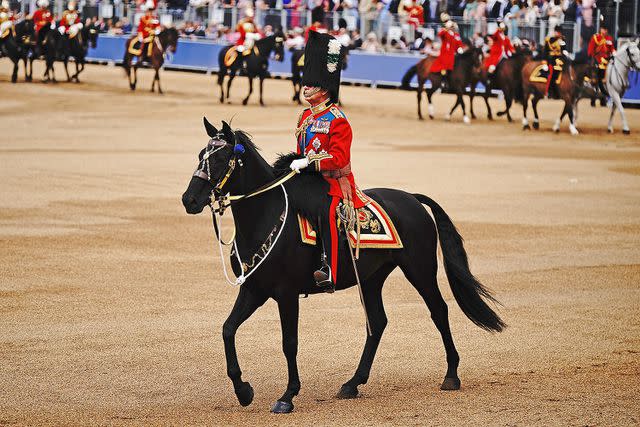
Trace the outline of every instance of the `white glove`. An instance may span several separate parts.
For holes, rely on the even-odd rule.
[[[542,68],[542,70],[546,71],[545,72],[549,70],[549,68],[547,64],[544,64]]]
[[[52,30],[56,28],[56,26],[54,22],[53,21],[50,25],[50,29]]]
[[[301,171],[299,170],[305,168],[309,165],[309,161],[307,157],[299,159],[293,160],[291,164],[290,165],[290,169],[297,172],[298,173]]]
[[[460,46],[457,50],[458,55],[459,54],[462,54],[464,51]]]
[[[160,28],[156,28],[155,31],[155,35],[159,35],[161,32]]]
[[[58,30],[61,35],[64,35],[65,33],[66,28],[64,26],[60,26],[59,28],[58,26]]]

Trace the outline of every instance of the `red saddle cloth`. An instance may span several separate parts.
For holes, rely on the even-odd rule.
[[[400,237],[394,225],[389,217],[382,207],[375,200],[370,199],[370,203],[364,207],[357,210],[358,222],[360,225],[360,231],[359,246],[361,249],[374,248],[395,249],[403,247]],[[311,224],[306,218],[298,215],[301,237],[302,242],[311,245],[316,245],[317,239],[316,233]],[[357,225],[354,230],[349,233],[349,242],[354,249],[358,243]]]

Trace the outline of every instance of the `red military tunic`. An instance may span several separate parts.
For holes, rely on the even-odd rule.
[[[246,39],[246,33],[256,33],[258,32],[254,22],[252,18],[246,17],[237,24],[236,29],[240,35],[236,42],[236,46],[243,45]]]
[[[60,25],[66,27],[66,33],[69,33],[70,26],[81,23],[80,17],[78,12],[74,10],[65,10],[62,15],[62,17],[60,21]]]
[[[430,72],[436,73],[453,70],[454,66],[455,57],[457,50],[463,46],[460,35],[452,30],[443,29],[439,31],[438,36],[440,39],[442,44],[439,56],[435,59],[431,66]]]
[[[350,164],[350,151],[352,140],[352,132],[351,127],[343,113],[335,104],[328,102],[316,107],[305,109],[299,118],[296,131],[297,145],[297,153],[307,155],[312,160],[319,159],[308,166],[320,171],[336,171],[344,168]],[[353,174],[349,172],[346,176],[350,184],[354,207],[359,209],[368,203],[366,196],[356,187]],[[344,198],[338,179],[324,176],[330,186],[328,194],[340,199]]]
[[[492,66],[497,67],[498,64],[504,56],[509,56],[516,51],[515,49],[507,36],[501,31],[497,31],[490,36],[493,42],[488,55],[485,59],[483,65],[485,70],[487,70]]]
[[[596,60],[599,68],[605,69],[610,57],[615,53],[615,49],[612,36],[608,35],[604,36],[599,33],[597,33],[592,36],[588,46],[588,55]]]
[[[37,34],[44,26],[49,25],[53,22],[53,16],[48,9],[37,9],[34,13],[32,18],[35,26],[35,30]]]
[[[141,34],[144,39],[147,39],[150,35],[154,35],[156,30],[160,25],[159,21],[156,15],[149,16],[145,15],[140,18],[138,29],[138,33]]]

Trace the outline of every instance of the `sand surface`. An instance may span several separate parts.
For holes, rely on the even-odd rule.
[[[333,396],[355,370],[366,334],[356,289],[301,301],[299,363],[302,385],[293,415],[271,416],[268,408],[287,386],[276,305],[270,301],[240,328],[237,339],[241,368],[257,393],[251,407],[240,408],[227,377],[220,331],[238,290],[225,284],[208,214],[187,216],[179,200],[196,165],[197,152],[208,142],[201,123],[203,114],[216,122],[233,117],[233,126],[249,131],[268,159],[294,148],[293,130],[300,108],[291,103],[290,81],[266,81],[266,109],[258,106],[255,94],[246,108],[239,104],[247,89],[245,80],[235,80],[230,105],[219,105],[213,76],[163,71],[164,96],[149,93],[152,72],[141,70],[139,91],[131,94],[121,68],[89,65],[80,84],[9,83],[9,64],[3,58],[0,69],[0,425],[265,425],[639,425],[640,405],[640,110],[626,110],[633,134],[623,137],[617,118],[615,135],[606,134],[607,110],[580,103],[580,137],[569,136],[566,121],[559,135],[550,131],[561,105],[553,100],[540,102],[541,131],[520,130],[521,106],[513,107],[515,122],[487,121],[480,99],[475,106],[479,119],[465,126],[458,111],[448,123],[443,118],[454,98],[436,94],[436,120],[417,121],[414,93],[343,86],[344,109],[354,128],[353,167],[360,187],[395,187],[430,195],[448,211],[465,237],[473,271],[505,305],[499,311],[510,326],[503,334],[486,334],[466,319],[454,301],[444,276],[438,278],[449,307],[452,332],[460,354],[461,391],[444,393],[438,389],[446,368],[443,346],[423,301],[398,271],[393,273],[383,290],[389,321],[368,384],[361,387],[361,399],[340,401]],[[37,64],[35,76],[38,81],[43,69]]]

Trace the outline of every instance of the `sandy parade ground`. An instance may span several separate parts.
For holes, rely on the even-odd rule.
[[[287,386],[277,307],[271,300],[241,327],[236,340],[243,376],[256,388],[254,403],[240,408],[226,375],[221,330],[238,290],[225,284],[208,213],[189,217],[179,201],[196,164],[196,156],[208,139],[202,127],[203,114],[216,123],[233,118],[233,126],[250,132],[268,160],[295,147],[293,132],[300,108],[291,103],[291,82],[271,79],[265,82],[265,108],[258,106],[256,94],[245,108],[239,103],[247,91],[247,81],[235,79],[230,105],[218,104],[214,78],[203,74],[162,72],[163,96],[149,93],[152,72],[140,70],[139,92],[130,93],[122,68],[88,65],[80,83],[40,84],[41,66],[37,63],[34,83],[9,84],[10,66],[4,58],[0,65],[0,425],[450,425],[639,425],[640,417],[640,110],[627,109],[632,135],[623,136],[616,118],[616,134],[606,134],[607,110],[580,103],[579,137],[570,136],[565,122],[559,135],[550,130],[561,103],[541,101],[541,131],[521,131],[521,106],[513,107],[515,122],[487,121],[481,100],[475,100],[478,119],[465,126],[458,111],[449,123],[443,118],[454,97],[436,94],[436,120],[417,121],[414,92],[343,86],[341,93],[354,133],[351,162],[360,187],[394,187],[429,195],[446,209],[465,238],[473,272],[493,291],[504,306],[498,309],[509,326],[502,334],[489,334],[474,326],[457,307],[441,268],[440,287],[448,304],[453,335],[460,355],[461,391],[443,392],[438,389],[446,368],[443,345],[424,303],[398,270],[392,274],[383,291],[389,321],[368,384],[360,387],[361,398],[345,401],[333,396],[355,370],[365,338],[364,318],[355,288],[331,295],[317,295],[301,301],[299,363],[302,385],[293,415],[270,415],[269,408]]]

